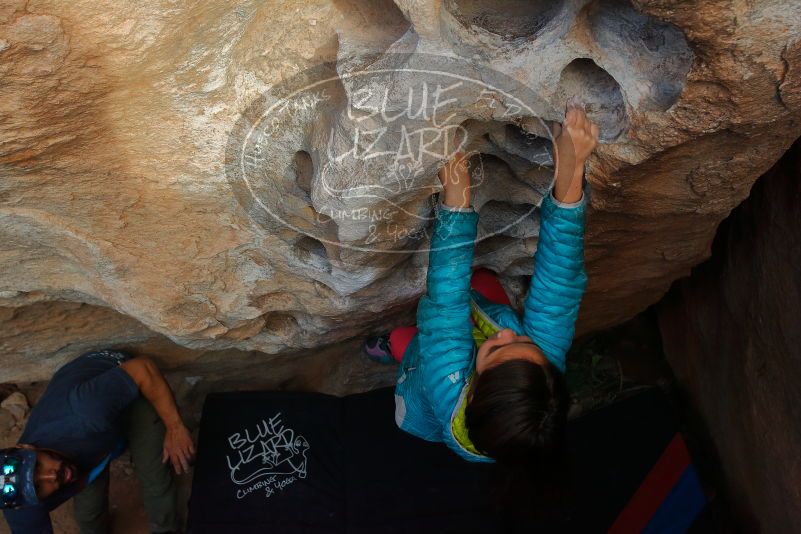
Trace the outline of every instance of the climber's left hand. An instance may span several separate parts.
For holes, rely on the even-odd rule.
[[[439,171],[438,175],[443,186],[444,190],[444,196],[443,203],[448,206],[453,207],[465,208],[470,206],[471,198],[470,185],[471,187],[471,179],[468,166],[468,159],[466,155],[463,151],[457,151],[452,158]]]

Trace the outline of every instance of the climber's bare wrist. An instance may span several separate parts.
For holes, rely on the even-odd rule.
[[[466,208],[470,206],[471,198],[471,179],[468,167],[468,160],[466,155],[460,151],[455,153],[454,157],[450,160],[439,170],[438,175],[443,188],[442,199],[442,203],[448,207],[457,208]]]
[[[470,207],[470,202],[471,202],[469,190],[453,191],[446,190],[442,203],[446,206],[453,208],[466,208]]]
[[[579,201],[582,196],[584,173],[584,162],[580,161],[575,164],[574,169],[569,173],[557,175],[554,186],[553,194],[555,199],[560,202],[567,204],[571,204]]]

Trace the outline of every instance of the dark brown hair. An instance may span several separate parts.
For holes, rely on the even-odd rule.
[[[558,512],[558,508],[565,505],[569,493],[568,480],[570,476],[564,453],[564,438],[569,399],[567,387],[562,373],[551,364],[540,365],[527,360],[517,359],[504,362],[483,372],[476,377],[472,396],[466,409],[466,423],[470,440],[479,451],[497,461],[501,480],[498,497],[506,518],[511,521],[542,518]]]
[[[472,397],[466,409],[466,423],[470,440],[483,453],[502,463],[517,463],[529,461],[532,456],[546,455],[561,447],[569,399],[564,379],[561,373],[550,363],[542,365],[524,359],[514,359],[502,363],[483,372],[477,376]]]

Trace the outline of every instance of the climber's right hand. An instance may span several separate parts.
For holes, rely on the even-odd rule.
[[[584,168],[585,162],[597,145],[599,134],[599,127],[588,118],[583,105],[575,103],[571,103],[567,105],[565,120],[562,124],[555,124],[552,132],[555,158],[555,172],[554,195],[556,199],[563,202],[572,203],[581,198]]]
[[[469,207],[471,202],[470,187],[470,175],[468,167],[468,159],[465,153],[461,151],[456,151],[454,155],[439,171],[438,175],[444,190],[443,204],[450,207],[463,208]]]
[[[571,103],[566,106],[565,122],[561,124],[554,124],[554,146],[558,157],[571,160],[582,165],[597,146],[599,134],[599,127],[589,119],[582,104]]]

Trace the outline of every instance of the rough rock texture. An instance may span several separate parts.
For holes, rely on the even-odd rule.
[[[754,186],[751,196],[721,225],[710,260],[695,268],[691,277],[676,283],[659,307],[659,322],[668,359],[704,422],[723,469],[722,474],[728,488],[738,523],[744,532],[797,532],[801,530],[801,397],[801,333],[798,322],[801,312],[801,282],[798,267],[801,261],[801,142],[797,142],[789,153]]]
[[[157,0],[139,2],[0,0],[0,306],[20,311],[3,311],[2,336],[6,353],[26,355],[0,368],[0,381],[47,377],[58,360],[79,352],[52,335],[40,343],[34,333],[56,320],[87,334],[85,345],[165,336],[183,346],[203,350],[243,349],[274,353],[321,346],[407,319],[424,286],[426,236],[440,157],[392,168],[401,189],[386,188],[387,166],[362,160],[332,161],[325,142],[344,148],[357,129],[346,108],[360,108],[355,95],[365,88],[352,74],[372,63],[397,69],[421,64],[426,54],[449,58],[472,79],[518,83],[529,107],[525,113],[508,116],[512,97],[493,98],[449,106],[455,121],[468,133],[483,179],[475,200],[483,222],[476,262],[499,270],[512,290],[522,293],[536,246],[536,208],[550,180],[550,155],[544,125],[561,118],[564,101],[575,94],[585,101],[605,140],[587,167],[592,192],[586,244],[590,284],[579,323],[579,333],[618,323],[660,298],[671,282],[705,257],[718,222],[746,196],[754,179],[774,163],[800,131],[801,91],[801,5],[786,0],[693,2],[431,0],[278,2],[201,0],[179,3]],[[253,190],[233,171],[241,135],[265,91],[324,61],[337,78],[325,102],[307,102],[261,151],[248,154],[260,174]],[[396,207],[394,219],[371,227],[370,220],[333,214]],[[391,90],[391,105],[402,105],[407,78],[400,75],[374,84]],[[402,125],[420,127],[420,119],[400,119],[377,148],[398,145]],[[278,226],[264,215],[265,205],[279,209],[286,220]],[[49,301],[89,304],[74,315],[61,303],[47,313]],[[363,193],[376,186],[385,187],[378,201]],[[45,365],[36,364],[55,350],[61,351]],[[114,316],[112,321],[97,327],[97,318]]]

